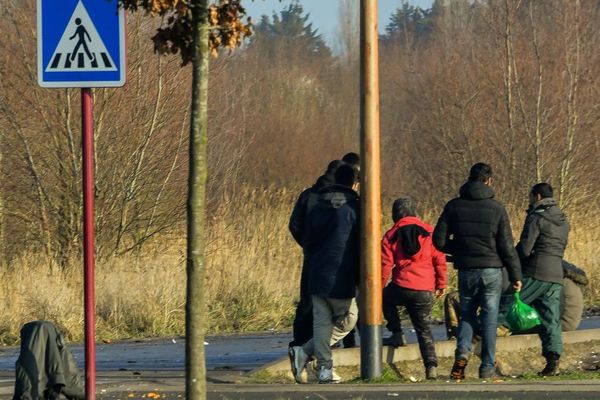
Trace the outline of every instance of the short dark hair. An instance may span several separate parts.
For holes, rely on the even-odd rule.
[[[481,162],[473,165],[470,170],[468,180],[474,182],[476,181],[483,182],[487,181],[492,175],[492,169],[490,165]]]
[[[354,167],[348,164],[344,164],[339,166],[335,172],[335,183],[343,186],[352,187],[358,180],[359,175],[358,170]]]
[[[342,157],[342,161],[353,166],[359,167],[360,163],[360,157],[357,153],[353,152],[349,152]]]
[[[535,196],[539,194],[543,200],[544,197],[545,198],[553,197],[553,189],[551,185],[547,183],[543,182],[535,185],[531,188],[531,194]]]
[[[326,174],[333,174],[344,162],[340,160],[332,160],[328,165],[326,170]]]
[[[402,198],[399,198],[395,200],[392,206],[392,217],[394,222],[396,222],[402,218],[409,216],[416,216],[416,209],[415,205],[413,201],[410,197],[406,197]]]

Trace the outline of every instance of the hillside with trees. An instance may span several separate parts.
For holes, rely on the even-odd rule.
[[[600,0],[436,0],[428,11],[406,4],[395,11],[380,38],[380,60],[383,208],[386,214],[394,197],[408,194],[416,199],[421,214],[433,224],[443,204],[456,194],[471,164],[482,160],[493,165],[496,196],[507,205],[516,236],[522,227],[529,186],[543,180],[551,183],[573,226],[567,258],[600,279],[600,174]],[[328,162],[359,148],[358,13],[354,0],[341,0],[339,14],[339,31],[334,44],[326,42],[298,1],[290,2],[282,11],[255,21],[253,37],[240,49],[211,61],[209,96],[208,261],[207,285],[211,331],[288,328],[297,292],[301,255],[287,231],[287,220],[296,195],[323,172]],[[156,335],[183,332],[185,211],[190,70],[180,67],[180,58],[155,55],[150,40],[159,23],[133,14],[128,19],[128,84],[122,89],[94,89],[95,115],[99,333],[107,337]],[[2,6],[0,53],[0,279],[0,332],[4,341],[14,340],[22,323],[35,317],[57,320],[74,339],[80,337],[81,188],[79,101],[77,90],[46,90],[36,85],[35,1],[10,1]],[[34,296],[27,291],[27,273],[48,277],[59,292],[41,289]],[[593,279],[586,296],[588,306],[600,302],[598,279]]]

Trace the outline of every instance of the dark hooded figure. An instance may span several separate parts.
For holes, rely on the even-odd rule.
[[[76,400],[85,398],[83,383],[73,356],[64,344],[64,338],[55,325],[47,321],[33,321],[24,325],[21,330],[21,345],[20,354],[16,364],[16,371],[15,392],[12,400],[65,399]]]
[[[335,183],[334,174],[338,167],[345,163],[339,160],[334,160],[329,163],[324,174],[320,176],[312,186],[304,190],[299,196],[296,202],[289,221],[289,230],[295,240],[300,246],[304,248],[307,233],[306,224],[309,213],[317,202],[319,190],[320,190]],[[305,266],[306,260],[304,260],[301,274],[300,293],[300,299],[297,305],[293,325],[293,341],[289,343],[289,347],[302,345],[312,338],[313,334],[312,303],[310,294],[308,294],[308,274]]]
[[[358,171],[347,163],[339,167],[335,173],[335,184],[320,190],[316,204],[309,213],[306,224],[306,239],[303,245],[305,261],[304,267],[308,275],[308,292],[311,296],[313,317],[313,338],[301,346],[292,346],[288,351],[294,377],[299,384],[304,382],[302,373],[311,357],[315,356],[319,383],[337,383],[341,379],[333,370],[333,360],[330,346],[342,339],[354,328],[359,314],[355,298],[359,280],[360,208],[360,201],[358,193]]]

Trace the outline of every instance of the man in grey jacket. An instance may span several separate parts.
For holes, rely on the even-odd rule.
[[[532,187],[529,197],[529,207],[523,230],[517,247],[517,251],[522,261],[524,280],[520,295],[523,302],[532,306],[538,311],[542,323],[539,333],[542,344],[542,354],[546,359],[546,366],[538,375],[545,376],[558,375],[559,360],[563,349],[561,333],[560,310],[560,296],[562,287],[563,273],[562,260],[567,243],[570,227],[566,217],[553,197],[553,188],[547,183],[538,183]],[[506,314],[515,299],[510,294],[502,297],[499,314],[499,322],[504,323]]]

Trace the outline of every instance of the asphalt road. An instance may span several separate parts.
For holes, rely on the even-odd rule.
[[[210,336],[206,339],[209,344],[205,347],[207,370],[212,371],[234,371],[247,372],[265,364],[279,359],[287,354],[287,347],[292,335],[288,333],[257,333],[259,334],[243,335],[239,334],[222,336]],[[108,344],[100,343],[96,347],[98,371],[180,371],[184,369],[185,341],[179,337],[170,339],[131,341],[117,342]],[[0,371],[14,371],[14,365],[19,353],[19,347],[5,347],[0,349]],[[587,317],[582,321],[580,329],[600,328],[600,316]],[[69,346],[80,367],[83,368],[84,355],[83,346],[76,344]],[[434,325],[432,328],[435,339],[445,340],[445,330],[443,325]],[[405,332],[409,343],[416,343],[416,337],[412,328],[406,327]]]
[[[249,371],[285,356],[292,336],[288,333],[258,333],[249,335],[240,334],[221,336],[210,336],[205,339],[209,343],[205,347],[207,370],[224,370]],[[171,339],[116,342],[108,344],[100,343],[96,345],[97,371],[103,371],[184,370],[185,342],[183,338],[177,337]],[[19,348],[14,347],[0,349],[0,371],[13,370],[15,361],[18,357]],[[83,367],[84,354],[82,345],[76,345],[69,346],[78,364]],[[435,339],[445,340],[445,331],[443,325],[434,325],[433,330]],[[416,342],[416,337],[412,328],[406,327],[406,335],[409,343]],[[597,322],[600,328],[600,317]]]
[[[288,342],[292,339],[289,333],[261,333],[249,335],[210,336],[206,339],[208,343],[206,347],[207,377],[209,384],[208,399],[232,399],[284,399],[385,399],[397,397],[404,399],[524,399],[600,399],[600,382],[578,381],[574,382],[554,381],[550,385],[543,383],[525,385],[504,383],[499,385],[483,384],[458,384],[362,385],[253,385],[240,384],[243,374],[286,355]],[[149,393],[160,390],[161,398],[182,398],[184,389],[184,361],[185,341],[178,337],[173,339],[129,341],[97,345],[97,365],[98,399],[148,398]],[[11,399],[14,382],[14,365],[19,353],[19,347],[0,347],[0,399]],[[580,329],[600,328],[600,317],[590,317],[583,320]],[[69,346],[79,365],[83,369],[83,347],[77,344]],[[444,327],[437,325],[432,328],[436,339],[445,339]],[[417,342],[414,333],[408,326],[405,330],[408,342]]]

